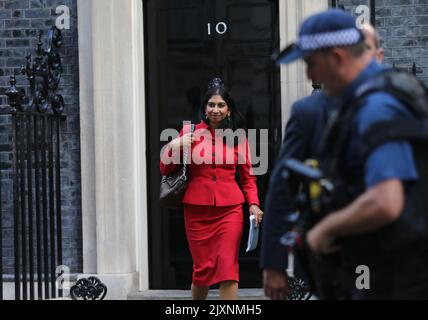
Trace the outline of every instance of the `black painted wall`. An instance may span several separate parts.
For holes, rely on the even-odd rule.
[[[63,59],[64,72],[58,92],[64,96],[66,107],[67,121],[62,124],[62,140],[63,152],[61,164],[62,184],[63,240],[63,263],[70,267],[72,273],[82,272],[82,243],[80,150],[79,99],[78,37],[77,26],[77,0],[6,0],[0,2],[0,107],[7,107],[7,97],[4,95],[9,86],[9,76],[15,72],[19,74],[20,65],[25,64],[25,56],[29,53],[33,53],[36,47],[38,30],[44,30],[44,42],[47,32],[59,15],[55,13],[55,9],[61,5],[69,6],[71,18],[69,30],[62,30],[64,42],[60,52]],[[12,194],[11,166],[12,156],[10,152],[4,151],[10,138],[10,118],[4,115],[0,120],[0,160],[3,170],[2,177],[3,241],[4,273],[13,275],[13,231],[12,226],[13,220],[11,208]],[[26,76],[18,75],[17,80],[17,86],[28,90]]]
[[[379,32],[381,39],[381,45],[385,50],[385,64],[392,66],[394,63],[396,67],[403,68],[411,68],[414,61],[416,64],[418,77],[428,84],[428,0],[375,0],[375,6],[376,26]],[[355,15],[356,15],[355,9],[360,5],[366,5],[370,7],[370,0],[336,0],[338,4],[344,5],[345,9]]]

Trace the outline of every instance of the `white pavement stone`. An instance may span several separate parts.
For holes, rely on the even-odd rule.
[[[128,300],[191,300],[191,290],[148,290],[134,293],[128,295]],[[263,289],[240,289],[238,292],[238,300],[265,300],[268,299],[264,296]],[[208,300],[219,300],[219,290],[213,290],[215,289],[209,291]]]

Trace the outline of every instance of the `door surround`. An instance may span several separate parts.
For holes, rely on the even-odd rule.
[[[295,40],[298,33],[299,27],[303,20],[308,16],[328,9],[328,0],[279,0],[280,32],[280,44],[281,48],[285,48],[289,44]],[[284,128],[289,118],[292,105],[295,101],[308,95],[313,91],[312,84],[307,78],[304,62],[300,60],[294,63],[287,65],[281,65],[281,87],[282,121],[282,127]],[[285,129],[281,132],[285,135]]]
[[[133,291],[148,289],[148,267],[146,175],[145,91],[143,9],[143,4],[141,0],[118,1],[114,0],[78,0],[80,93],[82,204],[83,263],[85,274],[97,274],[108,287],[107,299],[126,299],[128,294]]]

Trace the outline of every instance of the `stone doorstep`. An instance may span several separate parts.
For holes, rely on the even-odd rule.
[[[128,295],[128,300],[191,300],[191,290],[147,290],[145,291],[135,292]],[[263,289],[239,289],[238,294],[238,300],[266,300],[268,299],[264,296]],[[219,289],[213,289],[209,291],[207,300],[219,300]]]

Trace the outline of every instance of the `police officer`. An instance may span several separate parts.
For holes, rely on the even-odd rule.
[[[319,138],[322,134],[327,120],[328,114],[332,106],[325,94],[321,91],[298,101],[293,105],[290,118],[287,124],[285,136],[278,161],[272,173],[265,202],[265,213],[262,237],[260,266],[263,270],[263,283],[266,295],[272,299],[285,299],[288,289],[287,275],[285,271],[288,263],[288,255],[287,248],[280,243],[280,239],[289,229],[285,217],[296,209],[291,206],[291,200],[286,198],[287,187],[282,178],[283,160],[290,158],[294,158],[302,160],[317,157]]]
[[[409,109],[392,94],[383,90],[371,92],[363,99],[359,99],[359,91],[367,81],[385,72],[385,68],[376,63],[366,49],[363,33],[357,27],[353,17],[341,10],[332,9],[307,18],[301,26],[297,42],[286,49],[282,57],[281,63],[289,63],[301,58],[306,61],[308,78],[320,80],[328,96],[337,98],[339,102],[338,109],[324,142],[325,168],[328,173],[335,176],[348,197],[336,211],[330,213],[307,233],[307,242],[312,251],[319,256],[336,252],[341,254],[341,281],[345,288],[346,297],[352,299],[428,298],[428,275],[425,270],[428,265],[428,249],[426,244],[428,237],[428,209],[423,200],[423,187],[427,181],[426,161],[419,161],[417,167],[411,142],[404,139],[383,142],[365,158],[360,153],[365,136],[371,127],[385,121],[397,119],[409,119],[413,117]],[[369,271],[362,286],[357,285],[358,270]],[[415,203],[405,201],[411,193]],[[412,189],[421,191],[415,195]]]
[[[361,31],[363,32],[368,52],[379,63],[383,63],[384,57],[384,50],[380,45],[380,38],[379,34],[375,28],[370,24],[368,23],[364,23],[361,27]]]
[[[285,217],[292,212],[294,208],[290,208],[290,200],[286,196],[286,185],[281,177],[284,161],[290,158],[294,158],[302,161],[306,159],[319,157],[319,145],[329,114],[334,108],[334,99],[328,98],[324,92],[315,91],[312,95],[295,102],[292,107],[290,119],[287,124],[284,140],[280,155],[271,177],[265,204],[265,216],[262,237],[260,266],[263,270],[263,283],[265,295],[273,299],[282,299],[286,297],[288,289],[288,282],[286,270],[288,262],[288,253],[286,247],[280,244],[280,239],[289,229]],[[368,53],[379,63],[383,63],[384,55],[384,49],[380,47],[379,35],[371,24],[363,24],[361,29],[365,36],[365,41]],[[327,269],[321,276],[323,284],[319,284],[322,288],[311,288],[318,298],[329,299],[338,298],[332,283],[336,279],[332,279]],[[298,267],[294,269],[298,277],[304,276],[299,273]],[[320,264],[319,269],[323,268]]]

